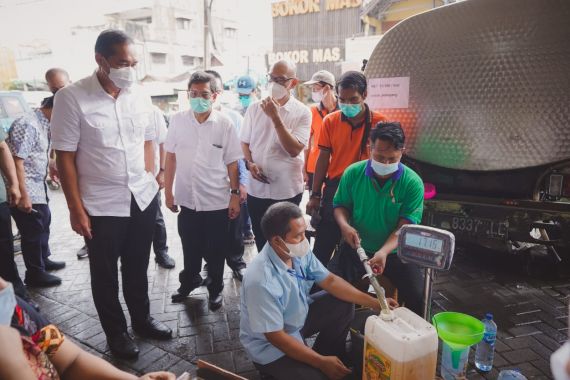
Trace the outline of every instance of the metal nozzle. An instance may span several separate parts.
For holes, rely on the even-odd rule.
[[[369,259],[365,252],[363,248],[359,246],[356,251],[364,267],[366,272],[366,276],[374,289],[377,297],[379,301],[381,309],[381,317],[385,320],[392,320],[393,317],[386,299],[385,292],[384,288],[380,285],[368,261]]]

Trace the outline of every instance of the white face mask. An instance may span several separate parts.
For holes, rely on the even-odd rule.
[[[309,239],[304,238],[301,242],[293,244],[285,242],[284,242],[289,252],[285,252],[291,257],[295,257],[299,258],[303,257],[308,254],[308,253],[310,249],[310,244],[308,240]]]
[[[131,67],[124,67],[118,69],[114,68],[110,68],[110,71],[108,75],[109,79],[120,89],[126,89],[132,86],[137,80],[137,74],[135,69]]]
[[[16,301],[15,295],[12,284],[10,282],[7,287],[0,292],[0,325],[9,326],[11,322],[17,302]]]
[[[399,162],[389,164],[385,164],[374,160],[375,159],[371,159],[371,165],[375,173],[381,176],[386,176],[395,173],[398,169]]]
[[[322,91],[315,92],[313,91],[311,96],[313,100],[317,103],[320,103],[322,100],[324,96]]]
[[[289,92],[289,90],[285,87],[277,83],[273,82],[272,81],[269,85],[268,89],[271,94],[271,97],[275,99],[275,100],[279,100],[287,96]]]

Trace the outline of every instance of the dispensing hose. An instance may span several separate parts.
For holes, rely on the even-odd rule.
[[[383,320],[393,320],[394,318],[393,314],[392,314],[386,299],[385,292],[384,288],[380,285],[369,263],[368,264],[369,259],[365,252],[363,248],[359,246],[356,251],[365,269],[366,273],[365,277],[369,279],[370,283],[374,289],[377,297],[379,301],[381,307],[381,311],[380,316]]]

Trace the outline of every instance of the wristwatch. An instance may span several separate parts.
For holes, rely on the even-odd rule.
[[[240,193],[240,190],[238,189],[231,189],[230,192],[230,194],[234,195],[238,195],[239,197]]]

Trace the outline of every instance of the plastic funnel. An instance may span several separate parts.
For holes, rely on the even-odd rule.
[[[455,368],[457,368],[461,356],[461,352],[470,346],[481,341],[484,333],[484,324],[480,321],[473,317],[462,313],[452,312],[442,312],[433,316],[432,320],[433,324],[436,328],[438,335],[452,350],[452,361]]]

